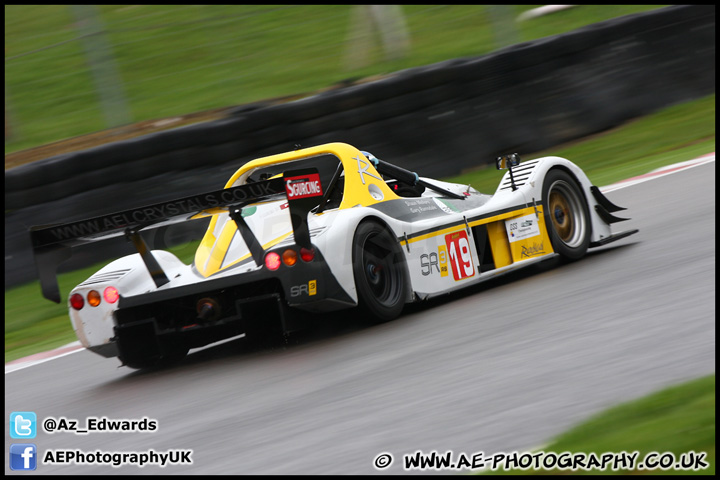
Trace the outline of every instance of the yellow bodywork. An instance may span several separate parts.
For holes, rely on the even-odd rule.
[[[496,268],[500,268],[531,257],[553,253],[553,249],[545,225],[542,206],[538,206],[536,211],[534,207],[515,211],[498,217],[493,217],[487,226],[489,239]],[[537,213],[539,235],[510,243],[506,229],[505,221],[515,218],[519,218],[533,213]]]
[[[399,198],[386,184],[371,162],[356,147],[343,143],[331,143],[251,160],[241,167],[232,175],[224,187],[228,188],[245,184],[248,178],[256,169],[289,162],[288,169],[293,169],[291,162],[329,154],[336,156],[343,165],[345,182],[343,196],[339,209],[351,208],[355,206],[369,206],[379,202]],[[250,254],[236,260],[222,268],[221,267],[231,241],[237,229],[233,221],[227,221],[217,237],[214,233],[219,219],[227,214],[227,209],[212,209],[204,212],[197,217],[212,215],[210,224],[196,252],[195,259],[195,268],[205,277],[245,260]],[[292,233],[291,229],[288,233],[281,235],[262,247],[267,249],[287,238]]]
[[[467,227],[471,228],[486,223],[490,246],[496,269],[500,268],[525,259],[523,252],[533,251],[533,255],[541,255],[553,253],[552,246],[548,236],[544,221],[542,207],[538,205],[537,207],[529,207],[473,221],[467,222]],[[509,241],[504,221],[536,213],[540,235],[511,243]],[[465,229],[465,225],[455,225],[407,240],[401,240],[401,245],[408,245],[415,242],[427,240],[432,237],[444,235]]]

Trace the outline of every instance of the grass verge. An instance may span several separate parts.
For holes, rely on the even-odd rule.
[[[586,470],[527,470],[513,469],[496,473],[529,475],[534,474],[550,475],[567,474],[609,474],[626,475],[630,474],[697,475],[715,475],[715,374],[659,391],[646,397],[617,406],[599,414],[563,434],[543,449],[544,452],[563,453],[595,453],[600,459],[604,453],[638,452],[634,469],[613,468]],[[661,457],[679,462],[683,455],[694,451],[707,464],[707,468],[696,470],[649,468],[637,468],[640,462],[647,462],[654,467]],[[651,457],[651,453],[659,454]]]

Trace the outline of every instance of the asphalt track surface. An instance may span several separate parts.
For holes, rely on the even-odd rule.
[[[164,452],[170,449],[192,449],[192,466],[145,466],[37,465],[37,474],[374,474],[373,458],[385,451],[396,459],[384,473],[403,473],[402,456],[418,450],[461,453],[525,451],[548,443],[554,436],[603,409],[670,385],[715,372],[715,162],[608,193],[610,200],[626,208],[631,221],[618,224],[616,230],[639,228],[638,234],[590,252],[583,260],[565,266],[547,262],[538,267],[513,274],[412,309],[395,321],[370,328],[351,323],[343,327],[328,326],[286,348],[273,350],[246,348],[242,339],[195,353],[174,368],[143,373],[119,366],[119,362],[82,351],[5,375],[6,474],[14,474],[8,468],[9,434],[9,414],[14,411],[35,411],[40,422],[47,417],[77,419],[82,427],[89,416],[117,419],[156,419],[159,429],[151,433],[40,433],[33,441],[42,457],[50,449],[78,449],[88,452]]]

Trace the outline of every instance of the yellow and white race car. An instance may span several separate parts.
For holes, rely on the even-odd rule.
[[[483,194],[468,186],[425,178],[343,143],[331,143],[253,160],[238,169],[221,190],[60,225],[32,227],[31,236],[44,297],[61,302],[55,274],[58,263],[69,256],[72,246],[125,234],[139,252],[113,261],[72,290],[68,299],[70,316],[78,338],[84,347],[105,357],[118,357],[124,365],[139,369],[184,356],[189,349],[239,335],[287,334],[303,327],[303,316],[293,312],[326,312],[359,307],[371,321],[386,321],[399,316],[405,304],[447,293],[554,256],[576,261],[590,249],[636,233],[635,229],[612,234],[610,224],[623,220],[613,215],[618,209],[588,179],[580,168],[562,157],[545,157],[521,163],[515,154],[497,158],[497,168],[508,169],[494,194]],[[210,223],[191,264],[186,265],[170,252],[150,249],[141,236],[142,230],[210,216]]]

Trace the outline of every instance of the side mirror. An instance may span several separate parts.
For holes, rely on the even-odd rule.
[[[517,166],[520,162],[520,156],[516,153],[512,153],[514,154],[504,155],[496,158],[496,167],[498,170],[505,169],[509,169],[512,167]]]

